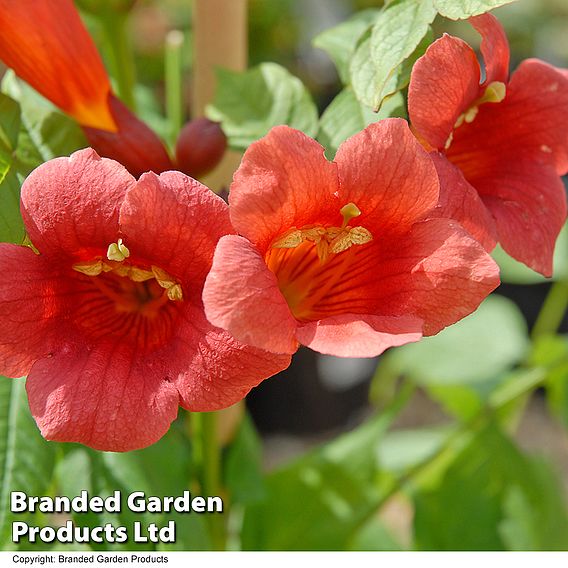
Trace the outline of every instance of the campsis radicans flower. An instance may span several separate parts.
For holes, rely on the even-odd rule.
[[[21,210],[32,247],[0,243],[0,373],[12,378],[28,374],[26,385],[31,411],[44,436],[50,440],[79,442],[101,450],[125,451],[146,446],[160,439],[176,416],[179,405],[196,412],[224,408],[240,400],[256,383],[288,366],[291,357],[276,355],[239,343],[231,335],[207,322],[200,297],[219,237],[232,233],[227,205],[204,186],[179,172],[145,173],[138,181],[115,161],[99,157],[93,149],[87,149],[47,162],[35,170],[22,185]]]
[[[155,133],[134,115],[112,92],[109,79],[97,50],[71,0],[46,1],[42,0],[0,0],[0,59],[21,78],[60,109],[71,116],[82,128],[91,146],[101,154],[119,161],[136,177],[149,170],[159,173],[174,168],[164,146]]]
[[[409,87],[409,115],[414,132],[431,154],[440,177],[441,191],[437,215],[455,218],[490,251],[498,241],[511,256],[546,276],[552,276],[552,261],[555,241],[566,219],[566,195],[560,176],[568,172],[568,74],[538,59],[524,60],[509,79],[509,45],[503,29],[497,19],[489,13],[469,19],[482,38],[481,50],[485,63],[485,79],[480,83],[481,71],[474,50],[461,39],[446,35],[434,42],[414,66]]]
[[[432,335],[475,310],[479,304],[499,283],[497,266],[480,245],[453,220],[427,218],[439,200],[439,183],[432,161],[402,119],[388,119],[372,125],[342,144],[333,163],[326,160],[322,146],[301,132],[285,126],[275,127],[269,134],[249,147],[234,178],[229,197],[231,222],[239,234],[220,238],[202,296],[208,320],[246,343],[276,353],[294,353],[301,343],[319,352],[339,356],[376,356],[387,348],[418,340],[424,335]]]

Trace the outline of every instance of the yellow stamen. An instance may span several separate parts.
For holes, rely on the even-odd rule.
[[[175,301],[182,301],[183,299],[183,294],[181,286],[179,284],[175,284],[175,285],[167,289],[167,296],[170,300]]]
[[[304,238],[301,230],[295,229],[297,228],[292,228],[283,235],[272,244],[272,247],[277,248],[295,248],[303,242]]]
[[[505,98],[506,94],[506,85],[501,82],[496,81],[489,84],[486,89],[484,94],[481,98],[477,103],[479,105],[487,102],[492,103],[499,103]]]
[[[341,227],[308,226],[302,229],[293,227],[273,242],[272,248],[296,248],[306,241],[314,242],[321,265],[325,264],[329,258],[329,254],[337,254],[348,249],[353,245],[361,245],[370,242],[373,238],[371,232],[361,226],[353,227],[348,226],[350,220],[361,215],[359,208],[353,203],[348,203],[339,210],[344,219]]]
[[[361,245],[371,241],[373,237],[371,233],[363,227],[359,226],[353,228],[347,227],[342,233],[332,240],[329,247],[330,251],[331,252],[336,254],[344,251],[348,249],[353,245]]]
[[[119,238],[117,243],[111,243],[108,248],[107,253],[107,258],[112,261],[121,262],[130,256],[130,252],[128,248],[124,245],[122,240],[123,239]]]
[[[142,269],[132,266],[129,271],[128,277],[135,282],[142,282],[150,280],[155,277],[152,271]]]
[[[159,285],[167,291],[168,298],[175,301],[179,301],[183,300],[183,294],[181,286],[176,282],[174,278],[161,268],[155,266],[151,266],[151,269],[155,278]]]
[[[340,212],[343,217],[343,221],[342,228],[346,227],[350,220],[361,215],[361,211],[358,208],[354,203],[350,202],[341,208]]]
[[[496,81],[489,84],[486,88],[483,95],[472,103],[472,105],[463,113],[458,117],[453,128],[458,128],[465,123],[472,123],[475,119],[479,111],[479,106],[486,103],[499,103],[506,97],[506,84]],[[451,134],[446,143],[446,150],[451,144],[452,140]]]
[[[103,263],[101,259],[98,260],[79,262],[72,265],[72,268],[76,271],[84,274],[90,276],[96,276],[100,274],[103,270]]]

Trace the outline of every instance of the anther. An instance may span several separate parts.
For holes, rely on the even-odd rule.
[[[119,238],[117,243],[111,243],[107,250],[107,256],[108,260],[119,262],[123,261],[130,256],[130,252],[128,248],[123,243],[122,238]]]
[[[340,212],[343,217],[343,221],[342,228],[346,227],[350,220],[361,215],[361,211],[359,209],[354,203],[350,202],[341,208]]]

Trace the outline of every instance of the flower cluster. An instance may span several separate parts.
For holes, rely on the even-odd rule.
[[[84,443],[99,449],[122,451],[149,445],[165,434],[180,405],[195,412],[223,408],[241,399],[255,384],[285,368],[300,345],[335,356],[373,357],[387,349],[432,335],[473,312],[499,284],[499,269],[488,253],[498,241],[514,257],[546,275],[551,275],[553,245],[566,216],[566,196],[559,176],[568,171],[568,74],[537,60],[524,61],[509,80],[509,51],[504,31],[492,15],[471,19],[483,38],[482,51],[486,65],[484,82],[474,51],[460,39],[445,35],[434,43],[413,69],[409,91],[410,126],[402,119],[387,119],[373,124],[343,143],[332,162],[325,158],[323,146],[300,131],[280,125],[248,148],[234,177],[228,205],[201,184],[179,172],[145,173],[137,181],[123,166],[88,149],[43,164],[30,175],[22,187],[22,212],[31,247],[0,244],[0,268],[5,276],[0,283],[0,372],[13,377],[28,375],[27,389],[32,412],[46,439]],[[90,133],[95,115],[120,133],[125,110],[111,92],[95,51],[85,53],[96,89],[83,90],[81,105],[71,94],[80,87],[67,84],[58,105],[77,117]],[[0,55],[9,63],[19,57],[5,34],[0,42]],[[39,77],[38,88],[51,84]]]

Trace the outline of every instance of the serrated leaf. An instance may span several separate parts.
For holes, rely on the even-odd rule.
[[[378,109],[383,99],[402,87],[407,82],[409,74],[409,66],[401,67],[404,62],[415,53],[417,58],[426,49],[421,43],[425,37],[436,14],[430,0],[395,0],[383,9],[373,26],[371,34],[361,42],[351,61],[350,71],[353,88],[359,100],[374,109]]]
[[[364,38],[357,49],[350,63],[350,69],[352,86],[357,98],[360,102],[374,110],[380,109],[393,94],[403,89],[408,85],[412,68],[417,59],[423,55],[432,40],[432,31],[428,29],[416,48],[411,54],[393,70],[388,80],[384,82],[383,72],[374,61],[371,54],[371,40],[370,35]]]
[[[360,38],[367,32],[378,16],[381,10],[375,9],[367,9],[357,13],[347,20],[332,28],[328,29],[316,36],[312,42],[314,46],[323,50],[328,54],[334,63],[338,71],[342,83],[345,85],[350,82],[349,71],[349,62],[354,53]]]
[[[443,16],[455,20],[468,18],[472,16],[483,14],[495,8],[511,3],[516,0],[433,0],[436,10]]]
[[[247,148],[252,142],[266,135],[273,126],[285,124],[303,131],[310,136],[315,136],[318,125],[318,116],[317,109],[310,95],[300,80],[289,73],[285,68],[273,63],[264,63],[243,73],[220,69],[217,74],[218,84],[214,102],[205,110],[209,119],[220,122],[232,148],[243,150]]]
[[[10,379],[0,376],[0,541],[6,549],[11,546],[11,524],[16,515],[10,511],[9,499],[11,491],[23,491],[30,495],[41,495],[46,493],[50,484],[54,462],[55,446],[42,438],[29,411],[25,389],[25,379]],[[22,515],[18,513],[18,520],[26,520]]]
[[[388,99],[377,114],[359,102],[350,88],[346,88],[336,96],[321,116],[318,135],[318,139],[325,148],[327,157],[332,160],[341,143],[367,126],[373,123],[388,117],[405,117],[404,100],[400,92]]]

